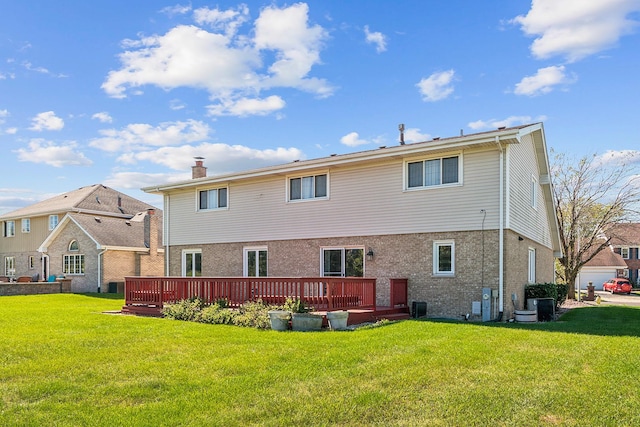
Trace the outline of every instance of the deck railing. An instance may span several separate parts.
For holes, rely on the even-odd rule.
[[[219,300],[225,300],[228,306],[237,307],[248,301],[261,300],[269,304],[280,305],[288,298],[300,299],[312,306],[317,311],[327,311],[354,308],[376,308],[376,278],[345,277],[282,278],[277,277],[125,277],[125,306],[147,305],[162,308],[165,303],[174,303],[180,300],[198,297],[204,300],[206,304],[211,304]]]

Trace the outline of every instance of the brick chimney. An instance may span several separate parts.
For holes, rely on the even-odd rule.
[[[158,248],[158,219],[155,213],[155,209],[148,209],[147,214],[144,219],[144,240],[145,246],[149,247],[151,254],[155,253]]]
[[[207,168],[203,166],[203,162],[204,158],[200,157],[196,157],[195,160],[196,158],[195,166],[192,166],[192,179],[203,178],[207,176],[206,172]]]

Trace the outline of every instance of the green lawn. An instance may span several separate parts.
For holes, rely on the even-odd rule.
[[[597,307],[574,309],[557,322],[533,325],[406,321],[350,332],[276,332],[148,318],[101,314],[106,310],[118,310],[124,301],[104,295],[0,296],[0,426],[78,426],[329,425],[352,426],[370,425],[435,426],[640,425],[640,377],[634,365],[640,349],[640,309],[620,307]]]

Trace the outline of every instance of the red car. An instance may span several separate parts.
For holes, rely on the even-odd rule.
[[[632,286],[628,279],[622,278],[618,278],[614,279],[611,279],[603,284],[603,290],[608,291],[612,293],[623,293],[630,294],[631,292]]]

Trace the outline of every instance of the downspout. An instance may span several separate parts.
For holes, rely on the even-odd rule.
[[[495,139],[500,151],[500,160],[499,177],[500,181],[499,196],[499,318],[502,318],[504,310],[504,184],[504,150],[501,144],[498,135]]]
[[[101,260],[102,256],[106,251],[107,253],[107,249],[105,249],[100,252],[99,252],[97,257],[98,263],[98,275],[97,279],[98,283],[98,293],[101,293],[101,289],[102,269],[102,264]]]
[[[170,255],[169,251],[170,243],[169,225],[170,209],[170,205],[169,196],[165,193],[164,199],[163,229],[164,229],[162,237],[165,242],[165,254],[164,252],[165,260],[165,276],[169,276],[169,271],[170,262],[169,264]]]

